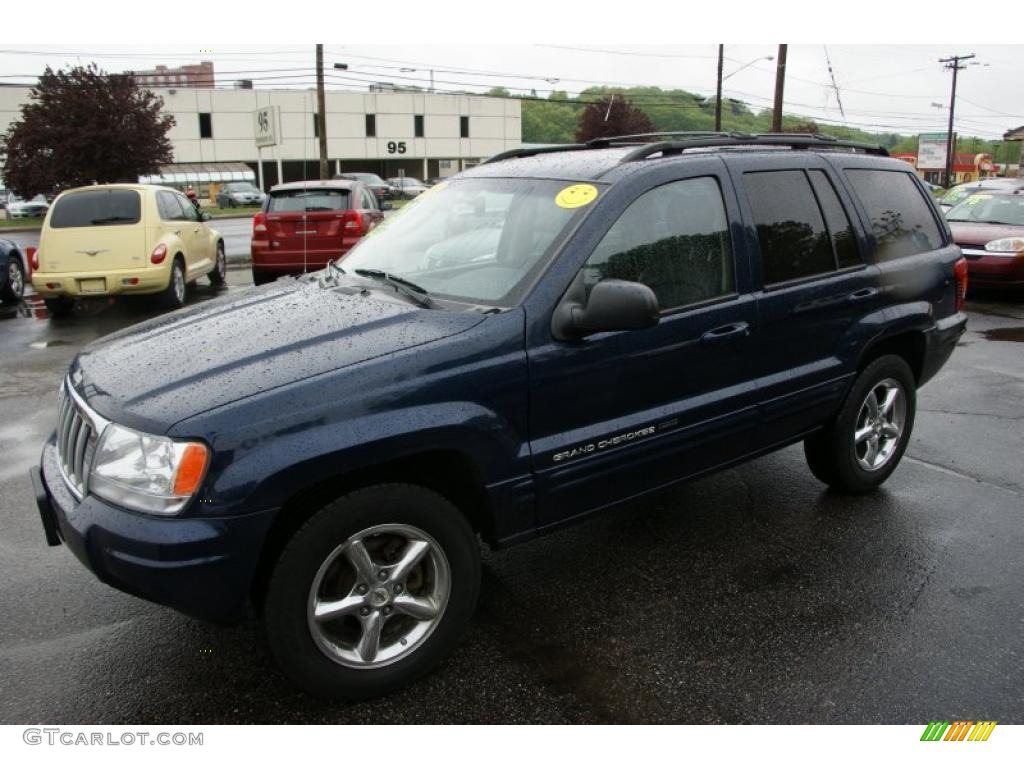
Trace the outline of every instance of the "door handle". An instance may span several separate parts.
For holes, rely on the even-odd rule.
[[[741,337],[745,337],[749,335],[749,324],[745,322],[738,322],[709,330],[700,337],[700,340],[705,343],[713,343],[729,339],[735,339]]]
[[[192,231],[195,233],[199,233],[201,231],[200,228],[196,228]]]
[[[173,230],[173,235],[178,236],[182,235],[181,234],[181,230],[175,230],[174,232]]]
[[[847,299],[848,303],[855,303],[864,301],[872,298],[879,294],[879,289],[871,287],[859,290],[852,293],[848,294]]]

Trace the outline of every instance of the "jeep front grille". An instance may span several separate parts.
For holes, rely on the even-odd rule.
[[[58,399],[57,454],[59,465],[66,483],[74,495],[79,499],[83,498],[87,491],[88,477],[98,438],[96,419],[90,417],[80,405],[77,398],[69,390],[69,384],[65,381],[60,388]]]

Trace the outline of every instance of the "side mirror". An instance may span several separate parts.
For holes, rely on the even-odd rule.
[[[553,331],[556,337],[563,340],[583,338],[594,333],[629,330],[637,330],[655,326],[658,322],[660,309],[656,295],[649,287],[641,283],[610,279],[597,282],[584,305],[580,299],[583,288],[582,272],[561,302],[553,319]]]
[[[204,222],[209,221],[213,218],[212,217],[210,213],[206,212],[201,212],[200,215],[200,220]]]

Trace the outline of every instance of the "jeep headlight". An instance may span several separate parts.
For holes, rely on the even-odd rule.
[[[1020,237],[1012,237],[1008,238],[1003,238],[987,242],[984,247],[986,251],[1000,253],[1011,254],[1015,255],[1020,252],[1024,252],[1024,238]]]
[[[141,433],[115,424],[111,424],[104,430],[95,454],[89,484],[89,491],[113,503],[142,512],[170,515],[180,511],[200,487],[208,465],[209,450],[203,443],[176,441],[169,438]]]

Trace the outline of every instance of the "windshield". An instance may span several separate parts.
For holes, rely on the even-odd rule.
[[[980,193],[972,195],[951,210],[946,215],[947,220],[951,222],[956,221],[1016,225],[1024,226],[1024,195],[993,195]]]
[[[373,185],[380,186],[384,185],[383,180],[375,174],[361,173],[354,173],[352,174],[346,174],[345,177],[361,181],[369,185]]]
[[[233,183],[227,185],[228,190],[232,191],[241,192],[253,192],[257,191],[255,187],[251,184],[247,183]]]
[[[477,304],[508,306],[518,303],[564,233],[587,208],[555,203],[559,192],[572,185],[567,182],[529,179],[463,179],[434,186],[379,225],[338,263],[347,273],[360,269],[376,270],[409,280],[434,295]]]

